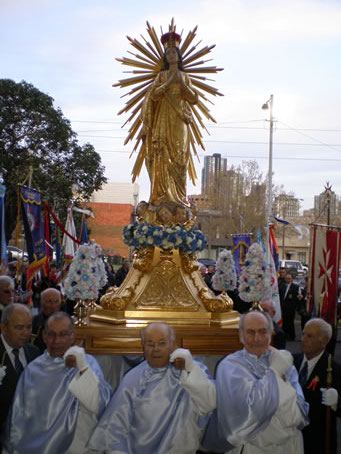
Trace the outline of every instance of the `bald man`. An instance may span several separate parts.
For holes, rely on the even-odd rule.
[[[172,453],[191,454],[197,451],[209,414],[216,406],[215,384],[207,377],[205,367],[194,361],[190,352],[184,349],[175,349],[175,332],[167,323],[151,323],[141,333],[141,339],[146,360],[126,374],[101,419],[90,440],[89,447],[98,451],[113,452],[117,454],[163,454]]]
[[[303,454],[303,442],[301,430],[307,423],[308,406],[304,400],[303,394],[298,382],[297,370],[292,366],[293,358],[289,352],[270,347],[271,337],[273,327],[271,318],[265,312],[253,311],[241,316],[239,326],[239,337],[245,349],[229,355],[221,361],[218,367],[216,380],[217,390],[217,409],[210,422],[204,446],[215,452],[222,452],[227,451],[232,454],[299,454]]]
[[[329,411],[330,417],[329,430],[330,448],[329,452],[333,454],[337,452],[337,442],[336,417],[341,415],[341,405],[340,401],[341,385],[341,365],[332,360],[331,363],[332,371],[332,381],[328,390],[326,381],[327,377],[328,359],[329,355],[326,351],[326,347],[332,335],[332,326],[321,318],[315,318],[306,323],[303,330],[301,345],[302,353],[294,354],[294,363],[299,373],[302,388],[306,401],[310,404],[309,413],[310,424],[304,428],[303,433],[305,454],[317,454],[326,452],[326,415]]]
[[[7,304],[3,311],[1,321],[0,354],[0,431],[2,431],[11,404],[13,399],[18,380],[24,368],[34,359],[39,355],[39,350],[29,343],[32,325],[32,319],[30,311],[26,306],[16,303]],[[1,450],[1,442],[0,444],[0,452]]]
[[[32,326],[32,332],[35,336],[34,343],[39,349],[42,354],[46,348],[46,345],[43,338],[43,330],[46,322],[49,316],[56,312],[60,311],[61,306],[62,302],[61,295],[60,291],[54,288],[49,288],[41,292],[40,298],[40,302],[41,312],[37,315],[33,317]]]

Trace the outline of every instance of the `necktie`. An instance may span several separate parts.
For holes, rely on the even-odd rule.
[[[23,370],[24,369],[22,364],[19,358],[19,349],[17,348],[13,348],[12,351],[13,355],[14,353],[15,361],[15,371],[17,376],[19,377]]]
[[[284,296],[284,300],[286,298],[290,287],[290,284],[287,284]]]
[[[302,387],[307,383],[308,375],[308,364],[306,360],[304,363],[304,364],[299,373],[299,382]]]

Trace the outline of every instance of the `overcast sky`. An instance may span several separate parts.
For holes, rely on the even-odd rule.
[[[265,121],[268,115],[260,107],[274,94],[274,115],[277,120],[274,133],[273,160],[274,182],[302,199],[303,208],[313,207],[313,196],[323,191],[328,180],[337,194],[341,195],[341,1],[289,0],[282,1],[270,0],[189,0],[180,2],[101,0],[0,0],[0,77],[13,79],[18,82],[24,79],[54,98],[56,104],[71,121],[81,143],[90,141],[101,155],[109,181],[129,182],[133,161],[129,157],[131,146],[122,146],[127,131],[120,129],[126,118],[116,115],[126,100],[120,98],[125,91],[111,86],[124,76],[124,67],[115,61],[115,57],[128,56],[129,45],[126,36],[140,38],[141,34],[147,37],[145,24],[147,20],[159,31],[161,26],[166,31],[171,18],[175,18],[177,30],[186,32],[198,25],[198,37],[204,45],[217,44],[211,55],[217,67],[223,67],[224,71],[214,76],[214,84],[225,96],[213,99],[210,109],[218,125],[207,125],[211,135],[205,135],[206,154],[221,153],[231,165],[237,166],[244,160],[256,159],[265,175],[268,167],[269,122]],[[144,172],[139,181],[141,191],[140,198],[148,198],[149,188],[148,178]],[[189,193],[200,193],[200,179],[196,189],[189,187]],[[201,161],[196,167],[199,177],[204,153],[200,151]]]

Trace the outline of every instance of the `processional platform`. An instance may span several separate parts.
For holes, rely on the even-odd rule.
[[[222,70],[214,66],[205,66],[206,60],[201,60],[215,46],[207,46],[197,51],[195,41],[197,26],[183,39],[177,32],[173,18],[168,32],[159,37],[147,21],[147,31],[150,41],[145,44],[129,38],[129,42],[137,52],[134,59],[126,58],[118,59],[123,65],[137,67],[138,78],[134,75],[119,81],[115,86],[132,90],[125,94],[130,97],[125,106],[119,113],[130,113],[129,121],[133,121],[125,142],[136,140],[133,150],[138,153],[132,172],[134,182],[145,164],[150,180],[150,202],[141,201],[136,208],[135,222],[126,226],[123,232],[124,242],[134,249],[133,264],[125,280],[119,288],[110,289],[101,299],[101,308],[95,309],[89,318],[89,325],[77,327],[77,338],[83,340],[87,351],[94,353],[113,354],[141,353],[140,329],[153,321],[164,321],[175,328],[178,346],[190,349],[194,354],[223,355],[240,348],[237,326],[239,315],[233,309],[233,301],[224,293],[217,296],[207,287],[198,269],[197,254],[205,249],[206,241],[202,232],[195,227],[196,208],[188,202],[186,191],[187,174],[194,183],[196,176],[193,156],[197,155],[196,147],[205,148],[202,139],[201,129],[206,129],[202,118],[215,122],[208,109],[206,95],[221,96],[218,90],[204,82],[207,76]],[[170,48],[175,48],[176,52],[168,53]]]
[[[135,324],[115,325],[92,321],[90,321],[88,325],[83,327],[77,327],[76,332],[77,342],[82,341],[84,347],[88,353],[98,355],[112,355],[143,354],[140,338],[140,331],[143,324]],[[189,349],[195,355],[216,356],[214,355],[223,356],[238,350],[242,347],[239,340],[237,327],[233,325],[218,326],[182,325],[169,324],[174,327],[176,334],[176,342],[178,347]]]
[[[149,323],[155,321],[167,322],[175,329],[178,347],[190,349],[194,354],[211,355],[224,355],[240,348],[237,326],[240,314],[232,310],[232,300],[225,294],[217,296],[208,289],[198,269],[198,264],[195,258],[174,249],[167,251],[152,247],[145,250],[136,251],[132,267],[122,285],[118,288],[110,289],[101,299],[101,307],[92,311],[88,324],[77,328],[77,339],[82,340],[87,351],[96,354],[135,354],[142,353],[140,338],[140,330]]]

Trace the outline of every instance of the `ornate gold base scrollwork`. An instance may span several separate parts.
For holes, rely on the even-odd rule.
[[[214,313],[219,312],[219,313],[224,312],[228,312],[233,310],[233,302],[229,296],[225,292],[218,296],[212,296],[211,292],[207,289],[204,288],[200,290],[199,295],[206,309],[210,312]]]
[[[124,310],[128,304],[129,302],[129,298],[123,296],[119,296],[116,294],[119,289],[117,288],[111,288],[109,292],[102,296],[100,301],[103,309],[113,310],[117,311],[118,310]]]
[[[136,301],[136,308],[151,309],[176,310],[180,311],[187,310],[198,310],[198,304],[186,286],[178,268],[174,262],[169,259],[169,254],[160,254],[160,258],[161,260],[158,267],[154,269],[145,291],[141,297]]]
[[[133,265],[121,286],[117,288],[111,288],[101,299],[101,305],[104,310],[91,315],[91,319],[107,321],[111,318],[110,311],[112,312],[112,319],[116,321],[119,313],[120,324],[125,320],[134,320],[134,323],[141,323],[145,320],[162,319],[162,313],[165,314],[165,319],[177,323],[187,320],[194,324],[219,324],[234,323],[237,318],[237,314],[233,312],[233,301],[224,293],[218,297],[207,287],[198,270],[199,266],[195,254],[180,253],[178,249],[165,250],[152,247],[135,251]]]
[[[188,254],[182,253],[181,256],[183,267],[185,272],[189,274],[190,274],[194,271],[197,271],[199,268],[198,261],[197,263],[197,258],[195,254]]]
[[[154,247],[149,247],[151,248],[145,248],[137,250],[134,254],[134,258],[133,267],[138,270],[141,271],[147,272],[151,271],[153,259],[154,251]]]

